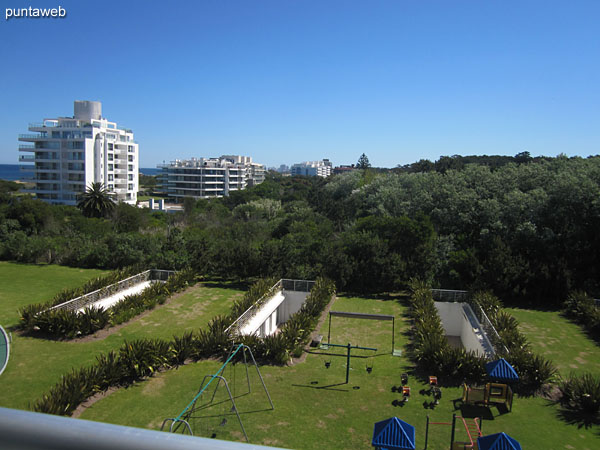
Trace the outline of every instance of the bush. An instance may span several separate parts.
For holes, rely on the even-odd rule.
[[[122,300],[106,310],[91,306],[80,312],[61,309],[52,310],[51,307],[81,295],[107,286],[130,276],[138,269],[132,268],[121,271],[116,271],[104,277],[98,278],[87,283],[81,288],[63,291],[52,300],[44,304],[27,305],[19,311],[21,315],[21,328],[26,331],[39,331],[46,335],[52,336],[60,339],[70,339],[91,334],[110,325],[116,325],[127,321],[145,311],[153,308],[158,304],[163,304],[171,294],[183,289],[195,280],[196,275],[194,271],[189,269],[183,270],[174,274],[164,283],[154,283],[138,294],[126,296]]]
[[[564,408],[587,416],[592,422],[597,423],[600,421],[600,377],[586,373],[582,375],[571,374],[568,378],[560,381],[559,388],[562,395],[559,401]]]
[[[124,343],[117,352],[112,351],[97,357],[94,365],[69,372],[46,394],[32,406],[35,411],[60,415],[70,415],[80,403],[96,393],[104,391],[112,386],[126,386],[145,378],[153,376],[156,372],[183,363],[189,358],[197,360],[212,357],[227,357],[232,347],[232,337],[224,331],[233,323],[233,314],[226,316],[217,316],[210,321],[207,328],[196,333],[188,332],[180,337],[175,337],[169,342],[158,339],[141,339]],[[279,334],[262,339],[255,336],[245,336],[235,340],[251,347],[256,359],[284,365],[306,340],[318,317],[335,291],[335,285],[330,281],[319,278],[308,297],[304,308],[290,318],[291,324],[289,330],[285,331],[285,327]],[[194,278],[192,271],[178,274],[163,285],[165,295],[172,289],[181,289]],[[272,287],[271,281],[263,280],[248,292],[246,301],[251,302],[253,298],[261,297],[265,291],[265,286]],[[71,320],[73,315],[64,315]]]
[[[411,356],[423,374],[441,374],[446,384],[458,384],[466,381],[470,383],[480,383],[485,377],[485,367],[486,358],[471,351],[467,351],[463,348],[453,348],[448,344],[443,327],[435,306],[431,290],[428,285],[419,280],[411,280],[410,285],[412,293],[410,300],[411,307],[409,313],[413,321],[411,336],[412,341]]]
[[[600,340],[600,311],[595,305],[594,299],[582,291],[575,291],[570,294],[564,304],[564,314],[575,322],[583,326],[590,335],[596,340]]]

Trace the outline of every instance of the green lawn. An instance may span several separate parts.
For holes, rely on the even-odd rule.
[[[53,265],[34,265],[20,264],[0,261],[0,324],[5,328],[11,327],[18,324],[19,320],[18,309],[29,304],[47,301],[53,298],[56,294],[64,289],[78,287],[93,278],[103,275],[106,271],[91,269],[79,269]]]
[[[352,351],[363,358],[352,358],[349,385],[345,384],[345,348],[330,351],[318,350],[309,354],[305,362],[287,367],[264,366],[260,368],[275,405],[275,410],[271,411],[256,376],[252,376],[252,394],[244,396],[244,371],[241,365],[224,373],[238,396],[237,401],[244,425],[252,443],[302,449],[369,448],[374,422],[396,416],[416,426],[417,449],[424,446],[426,416],[437,422],[450,422],[454,411],[452,399],[460,398],[462,390],[458,388],[444,388],[441,404],[434,409],[425,408],[432,398],[420,392],[427,387],[411,376],[412,398],[403,406],[394,406],[393,402],[401,397],[391,388],[399,385],[399,373],[411,371],[412,367],[405,357],[391,357],[391,323],[333,317],[331,343],[378,347],[375,357],[370,351]],[[163,373],[152,379],[128,389],[122,389],[95,404],[82,414],[82,418],[158,430],[164,418],[177,416],[195,395],[204,376],[215,372],[221,366],[217,361],[204,361]],[[596,430],[569,425],[557,419],[558,408],[541,398],[515,399],[512,413],[500,415],[495,408],[491,410],[494,419],[484,421],[484,435],[504,431],[519,440],[524,448],[581,449],[596,449],[600,444]],[[215,405],[195,414],[191,421],[197,435],[242,441],[241,429],[226,400],[224,389],[219,389],[215,398]],[[397,301],[351,298],[338,298],[332,310],[396,315],[396,348],[404,349],[408,340],[404,334],[408,326],[402,316],[404,309]],[[448,448],[451,427],[439,425],[431,428],[428,449]],[[457,439],[466,438],[464,431],[457,427]],[[320,331],[327,338],[327,320]],[[368,364],[374,367],[370,375],[365,369]],[[328,370],[323,363],[328,360],[332,363]],[[228,422],[220,427],[223,417]]]
[[[557,367],[561,375],[566,376],[571,372],[590,372],[600,377],[600,347],[587,337],[580,327],[561,316],[559,312],[526,310],[520,309],[506,309],[520,322],[520,329],[526,336],[531,344],[534,351],[552,360]]]
[[[420,392],[426,387],[411,374],[412,367],[405,357],[391,356],[391,322],[333,317],[331,343],[377,347],[377,352],[353,350],[349,384],[344,384],[346,369],[345,349],[315,350],[301,363],[286,367],[263,366],[261,370],[276,408],[272,411],[254,373],[250,370],[252,393],[244,395],[244,371],[242,366],[230,367],[224,374],[230,383],[251,442],[290,448],[370,448],[373,422],[396,416],[416,426],[417,448],[424,448],[426,415],[436,422],[449,422],[454,411],[452,400],[461,396],[460,388],[444,388],[441,404],[433,410],[426,408],[432,398]],[[93,362],[97,354],[120,346],[124,341],[144,337],[169,338],[186,330],[201,328],[215,315],[228,312],[234,299],[242,295],[242,291],[217,285],[199,284],[139,319],[134,320],[103,340],[88,342],[59,342],[14,336],[11,359],[1,381],[0,406],[25,409],[51,387],[69,369]],[[221,364],[216,361],[204,361],[161,373],[146,381],[116,392],[95,404],[83,413],[82,418],[154,429],[159,429],[164,418],[176,416],[195,395],[204,376],[215,372]],[[512,414],[499,415],[496,409],[491,410],[492,418],[483,423],[484,434],[505,431],[520,441],[524,448],[594,449],[599,447],[598,428],[579,428],[558,419],[559,411],[556,406],[540,398],[515,398]],[[579,328],[554,313],[518,310],[511,310],[536,349],[546,349],[561,369],[590,370],[598,373],[598,354],[596,345],[587,340]],[[17,322],[16,308],[28,302],[45,300],[63,288],[76,286],[97,273],[52,266],[34,266],[0,263],[0,320],[8,326]],[[192,423],[197,434],[221,439],[242,440],[240,426],[226,401],[224,389],[219,389],[215,398],[219,404],[195,413]],[[403,317],[405,309],[395,298],[385,300],[340,297],[335,301],[332,310],[389,314],[396,316],[395,348],[406,351],[408,324]],[[448,448],[450,428],[439,424],[431,429],[428,449]],[[401,372],[409,372],[412,397],[405,406],[397,406],[401,395],[391,390],[400,384],[399,377]],[[327,338],[328,324],[326,320],[319,332]],[[374,367],[371,375],[365,370],[368,365]],[[457,439],[465,436],[457,427]],[[331,361],[331,368],[325,368],[324,361]]]
[[[201,328],[215,315],[228,313],[234,299],[244,294],[238,290],[214,287],[208,288],[200,284],[191,288],[168,303],[150,312],[142,318],[133,320],[118,331],[102,340],[87,342],[68,342],[52,341],[20,336],[14,332],[10,360],[6,369],[2,376],[2,389],[0,389],[0,406],[21,409],[25,409],[58,381],[61,375],[74,368],[93,363],[99,353],[118,348],[124,341],[150,337],[169,339],[174,335],[181,335],[184,331]],[[5,283],[0,284],[0,297],[9,300],[0,304],[0,317],[11,316],[12,307],[19,302],[14,300],[14,285],[26,285],[25,281],[34,275],[39,275],[39,266],[19,265],[20,270],[14,271],[11,286]],[[58,278],[67,279],[71,269],[60,267],[53,267],[53,272]],[[53,293],[48,287],[45,294],[51,296],[62,289],[58,288]],[[70,286],[78,285],[71,282],[66,284]]]

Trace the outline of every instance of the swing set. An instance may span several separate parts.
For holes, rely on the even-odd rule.
[[[231,404],[230,413],[234,413],[237,417],[239,424],[247,442],[249,442],[248,436],[243,425],[240,415],[238,407],[235,400],[241,396],[246,395],[251,393],[251,388],[248,367],[248,360],[246,352],[248,352],[270,404],[272,410],[274,410],[274,406],[259,369],[252,352],[250,348],[243,344],[236,345],[234,344],[226,360],[216,373],[204,376],[198,392],[190,402],[181,412],[178,416],[171,418],[166,418],[163,422],[161,428],[161,432],[170,421],[169,432],[176,432],[183,426],[183,435],[187,431],[190,435],[194,435],[191,425],[190,426],[191,419],[202,419],[207,425],[209,417],[215,417],[207,415],[201,416],[195,415],[199,412],[217,405],[222,404],[224,408],[228,401]],[[247,387],[248,391],[236,396],[236,378],[235,363],[233,360],[236,355],[243,358],[245,368]],[[222,381],[227,395],[224,400],[219,402],[215,401],[215,397],[220,386]],[[224,375],[226,368],[229,368],[230,381],[232,377],[231,373],[233,370],[233,396],[228,382]],[[218,426],[224,426],[227,424],[226,411],[227,410],[223,409],[221,422]],[[208,391],[208,388],[214,380],[217,380],[212,396]],[[211,397],[206,401],[203,400],[208,397]]]

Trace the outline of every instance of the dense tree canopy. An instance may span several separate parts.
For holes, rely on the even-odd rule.
[[[532,158],[525,152],[514,157],[447,157],[431,163],[423,160],[410,167],[391,171],[356,171],[330,178],[269,176],[264,183],[225,198],[188,202],[185,213],[165,214],[119,204],[105,217],[88,218],[72,207],[50,205],[6,191],[0,199],[0,258],[31,262],[49,262],[85,267],[115,268],[138,262],[150,266],[178,269],[189,265],[209,276],[236,278],[275,276],[313,279],[322,274],[334,279],[341,290],[373,292],[404,288],[411,277],[426,278],[441,288],[489,288],[506,301],[521,304],[556,306],[574,289],[581,289],[598,298],[600,293],[600,158]]]

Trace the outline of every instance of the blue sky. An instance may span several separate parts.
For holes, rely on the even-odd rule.
[[[112,1],[39,1],[0,0],[0,163],[18,163],[17,134],[27,132],[27,124],[48,117],[72,115],[73,100],[101,100],[105,117],[132,129],[140,145],[141,167],[150,167],[175,158],[244,154],[270,166],[329,157],[335,165],[355,163],[363,151],[375,166],[387,167],[454,154],[514,154],[527,150],[533,155],[594,155],[600,153],[600,3],[596,1],[422,0],[308,1],[284,0]],[[65,7],[68,16],[63,19],[5,19],[5,8],[31,7]]]

